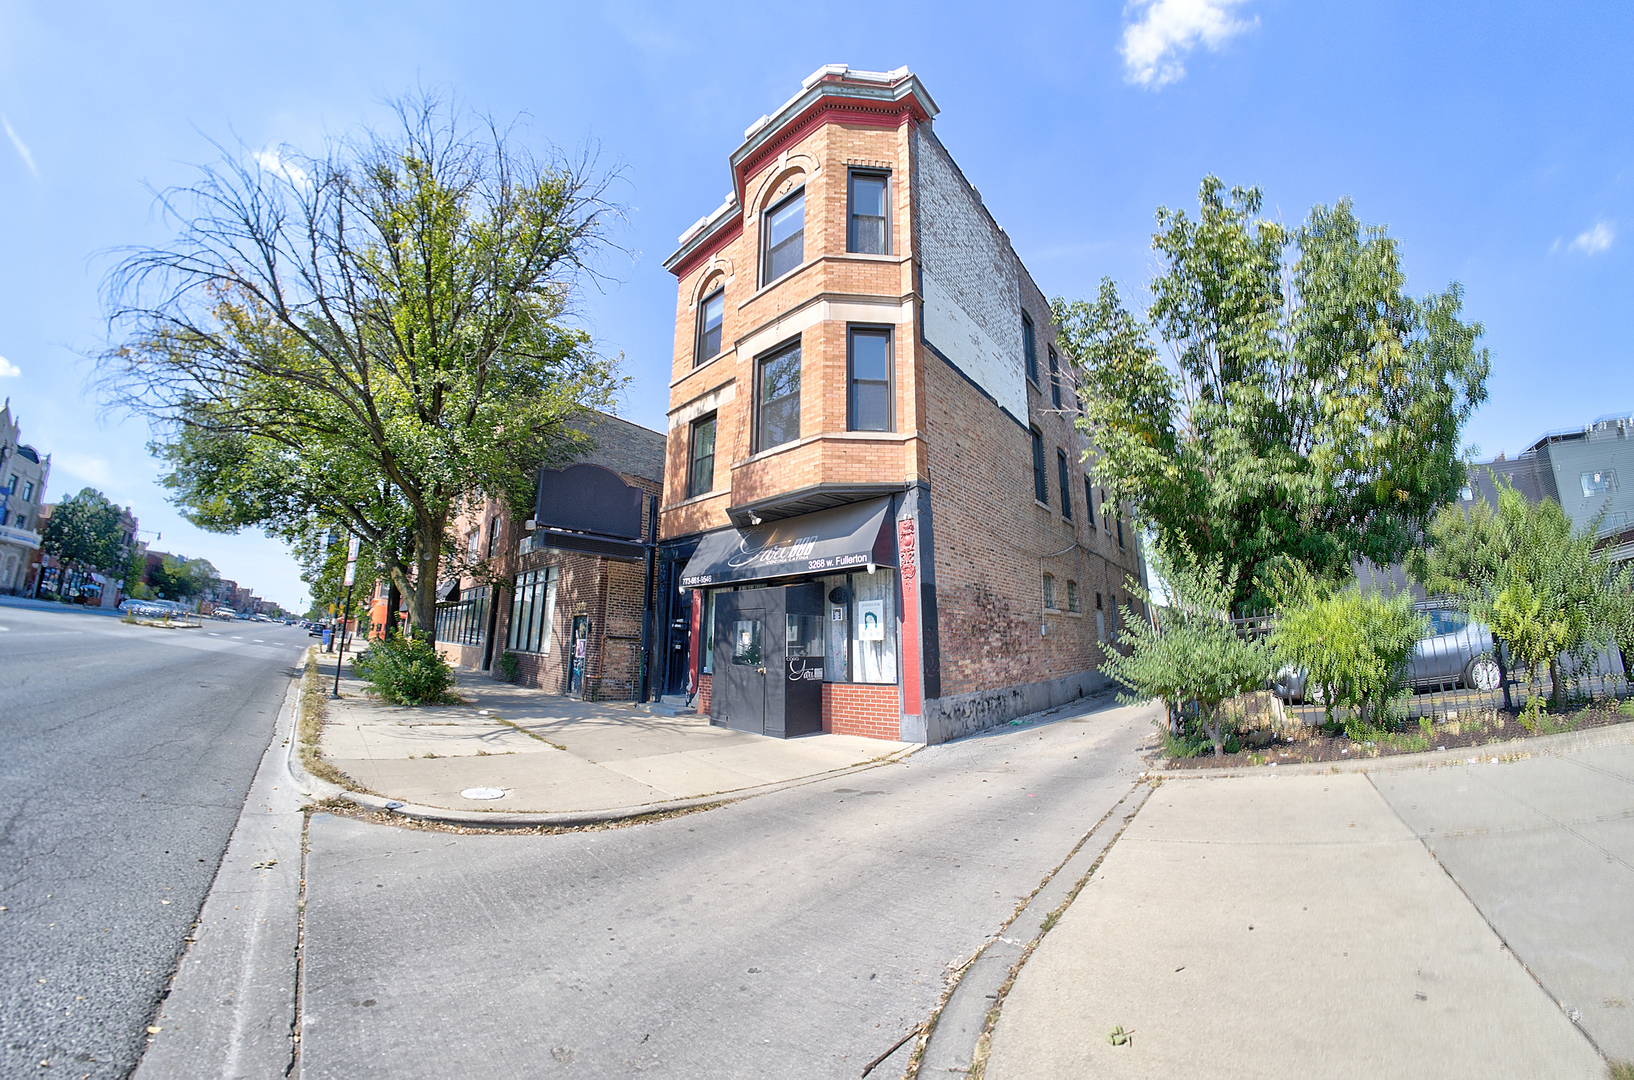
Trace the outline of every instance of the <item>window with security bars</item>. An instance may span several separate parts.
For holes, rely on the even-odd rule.
[[[516,577],[511,606],[511,615],[507,639],[507,650],[516,652],[549,654],[551,645],[552,630],[559,574],[559,567],[552,566],[520,573]]]
[[[435,620],[435,639],[440,642],[464,645],[478,645],[482,643],[486,622],[488,598],[488,588],[484,586],[464,590],[460,600],[438,605]]]

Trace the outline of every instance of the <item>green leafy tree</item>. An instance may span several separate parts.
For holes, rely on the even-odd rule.
[[[159,566],[152,569],[148,576],[149,584],[161,598],[178,601],[196,599],[202,596],[221,580],[219,573],[207,559],[180,557],[167,554],[163,557]]]
[[[1078,376],[1084,428],[1099,449],[1090,469],[1114,499],[1131,501],[1160,544],[1232,567],[1231,600],[1235,610],[1250,605],[1262,567],[1284,555],[1321,574],[1341,573],[1359,555],[1384,565],[1402,558],[1437,508],[1455,497],[1466,476],[1458,451],[1461,427],[1486,394],[1488,351],[1475,347],[1483,327],[1461,320],[1462,292],[1458,284],[1423,298],[1408,297],[1395,241],[1382,228],[1361,225],[1347,200],[1315,208],[1297,230],[1260,217],[1261,193],[1256,187],[1229,191],[1212,175],[1201,183],[1198,217],[1160,207],[1153,245],[1163,267],[1152,281],[1147,322],[1131,313],[1108,278],[1094,301],[1055,300],[1054,315]]]
[[[615,211],[589,161],[536,160],[491,122],[474,125],[451,106],[428,99],[399,103],[400,130],[337,141],[319,159],[284,153],[272,167],[230,156],[191,186],[160,198],[178,233],[170,246],[132,251],[108,278],[109,313],[121,339],[101,356],[100,375],[107,400],[150,418],[175,503],[200,527],[227,532],[257,526],[297,545],[339,530],[361,537],[409,602],[416,633],[431,634],[449,523],[459,499],[492,492],[525,511],[531,499],[531,472],[571,443],[564,424],[591,407],[606,406],[622,380],[568,317],[577,283],[591,268]]]
[[[1531,502],[1504,479],[1497,478],[1497,508],[1478,503],[1467,511],[1455,505],[1444,508],[1429,526],[1425,549],[1408,559],[1408,571],[1429,591],[1455,596],[1474,618],[1485,622],[1529,672],[1549,671],[1553,705],[1560,706],[1566,687],[1564,662],[1586,663],[1596,650],[1615,640],[1626,648],[1631,641],[1630,569],[1616,570],[1609,549],[1599,543],[1599,518],[1578,529],[1554,499]]]
[[[1154,553],[1152,564],[1169,589],[1169,604],[1156,603],[1148,590],[1131,579],[1127,586],[1152,612],[1152,622],[1136,616],[1131,607],[1124,607],[1118,641],[1124,653],[1108,652],[1101,670],[1130,689],[1123,699],[1129,703],[1156,698],[1165,702],[1172,714],[1189,703],[1196,703],[1198,725],[1207,735],[1217,756],[1224,755],[1224,716],[1221,703],[1239,694],[1262,688],[1272,672],[1273,654],[1265,643],[1238,632],[1230,620],[1231,578],[1219,559],[1197,566],[1187,554],[1177,559]]]
[[[71,571],[113,572],[127,567],[129,559],[129,546],[122,522],[120,508],[99,491],[87,487],[71,498],[60,502],[54,507],[42,535],[41,549],[65,565]]]
[[[1331,725],[1336,705],[1352,709],[1363,727],[1383,727],[1390,701],[1402,690],[1405,671],[1415,645],[1426,629],[1426,618],[1414,610],[1411,594],[1390,596],[1353,587],[1339,589],[1327,587],[1304,575],[1292,589],[1279,589],[1279,616],[1269,639],[1280,663],[1305,671],[1307,687],[1317,688]]]

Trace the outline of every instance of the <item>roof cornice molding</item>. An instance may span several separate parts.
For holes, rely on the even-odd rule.
[[[803,89],[772,114],[760,118],[746,130],[744,141],[729,157],[734,186],[722,206],[697,222],[681,236],[678,249],[662,262],[665,268],[680,277],[691,270],[701,256],[714,248],[733,224],[742,222],[746,178],[754,165],[789,131],[798,130],[809,117],[847,102],[897,114],[897,122],[923,123],[935,117],[940,111],[918,78],[905,67],[885,73],[853,71],[846,65],[825,65],[803,80]]]

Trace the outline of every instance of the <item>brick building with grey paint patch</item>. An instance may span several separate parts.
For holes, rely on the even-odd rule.
[[[717,724],[785,736],[820,730],[935,743],[1075,698],[1105,684],[1100,665],[1130,578],[1142,575],[1136,536],[1121,508],[1108,506],[1088,475],[1071,370],[1059,353],[1047,302],[981,198],[933,132],[936,105],[908,70],[874,74],[832,65],[814,73],[794,98],[752,125],[730,159],[733,189],[726,202],[687,231],[665,265],[678,279],[678,293],[659,562],[659,680],[669,693],[693,691]]]

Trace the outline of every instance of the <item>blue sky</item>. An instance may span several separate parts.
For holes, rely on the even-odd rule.
[[[1634,5],[1154,0],[1132,3],[930,5],[283,3],[0,4],[0,396],[9,396],[30,442],[53,455],[52,498],[92,485],[134,508],[160,549],[210,558],[224,573],[287,605],[305,595],[291,559],[262,535],[211,536],[186,525],[164,501],[141,421],[99,414],[81,358],[104,342],[98,291],[111,248],[166,238],[149,190],[188,180],[191,165],[213,159],[212,139],[255,151],[282,144],[316,152],[325,137],[388,119],[383,102],[419,85],[450,89],[467,105],[505,119],[526,113],[525,139],[537,148],[599,143],[603,162],[623,169],[615,195],[630,207],[604,286],[583,296],[581,316],[608,353],[624,353],[632,383],[621,410],[632,421],[663,428],[675,288],[660,264],[686,226],[719,204],[730,183],[726,160],[747,125],[788,98],[818,65],[914,69],[943,109],[936,129],[1002,225],[1046,295],[1089,296],[1103,275],[1138,291],[1155,267],[1149,244],[1157,205],[1192,207],[1203,174],[1264,188],[1267,209],[1293,224],[1315,203],[1351,196],[1363,221],[1382,223],[1400,240],[1411,291],[1421,294],[1460,280],[1494,358],[1489,397],[1465,435],[1485,453],[1518,452],[1539,434],[1634,408],[1629,248],[1634,244],[1634,80],[1630,79]]]

